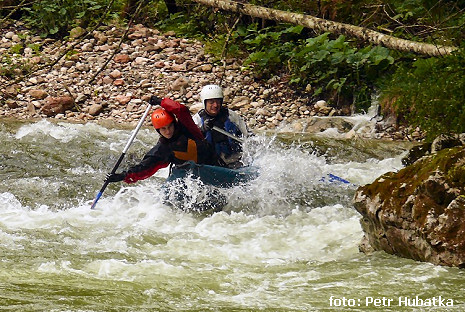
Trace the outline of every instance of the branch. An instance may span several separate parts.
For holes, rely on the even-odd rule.
[[[121,46],[123,42],[126,38],[134,19],[138,15],[144,1],[142,0],[141,0],[133,15],[131,17],[124,33],[120,39],[118,45],[110,56],[102,66],[93,76],[87,83],[89,85],[93,83],[98,75],[102,72],[120,49]]]
[[[30,3],[26,4],[24,3],[28,0],[22,0],[18,5],[14,6],[1,6],[0,9],[12,9],[12,10],[8,15],[1,19],[1,24],[2,26],[4,21],[5,21],[10,17],[19,9],[24,6],[28,5]]]
[[[226,0],[192,0],[195,2],[225,10],[260,18],[299,25],[312,29],[327,32],[351,36],[378,45],[382,45],[390,49],[406,52],[413,52],[424,55],[433,56],[438,56],[447,55],[458,49],[458,47],[437,45],[412,41],[398,38],[365,28],[357,26],[327,20],[313,16],[257,6],[246,3],[242,3]]]
[[[241,16],[239,16],[231,28],[230,29],[226,23],[227,30],[228,28],[228,33],[224,44],[222,53],[221,57],[223,64],[223,73],[220,79],[219,85],[222,81],[224,77],[224,75],[226,71],[226,64],[227,50],[229,42],[231,37],[232,31],[233,31],[240,20]]]

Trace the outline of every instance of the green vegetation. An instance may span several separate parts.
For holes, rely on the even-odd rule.
[[[381,95],[384,114],[394,114],[399,122],[426,130],[429,139],[440,133],[465,132],[465,79],[462,74],[465,70],[465,31],[465,0],[360,0],[284,1],[252,0],[248,3],[282,10],[303,13],[338,22],[364,27],[400,38],[420,42],[463,47],[453,55],[438,57],[429,57],[390,50],[380,46],[374,46],[351,37],[319,32],[298,26],[278,23],[222,11],[187,0],[154,0],[142,2],[142,8],[134,18],[134,22],[158,28],[163,31],[174,30],[178,36],[194,38],[204,41],[209,52],[220,58],[233,57],[243,58],[244,69],[253,71],[257,79],[266,79],[276,76],[294,86],[297,93],[306,94],[310,103],[317,99],[324,99],[337,108],[350,107],[356,111],[365,111],[375,95]],[[88,29],[99,24],[125,23],[132,17],[139,4],[138,0],[38,0],[26,2],[26,6],[15,8],[11,18],[20,19],[44,37],[66,38],[73,27],[80,26]],[[11,48],[11,55],[3,56],[1,75],[12,75],[17,68],[8,67],[16,55],[24,50],[22,44]],[[7,16],[15,5],[11,5],[9,9],[0,10],[1,16]],[[34,53],[40,53],[36,47]]]
[[[8,55],[4,55],[1,57],[0,70],[0,75],[4,76],[10,79],[14,79],[16,76],[29,72],[30,67],[29,64],[19,62],[13,57]]]
[[[1,55],[0,62],[0,75],[7,77],[10,79],[15,79],[16,77],[24,75],[32,71],[34,66],[29,60],[24,61],[21,55],[25,49],[24,45],[20,43],[11,46],[8,54]],[[40,46],[37,44],[28,44],[26,47],[30,49],[32,55],[38,55],[40,52]]]
[[[301,34],[303,27],[299,26],[291,26],[277,33],[266,29],[253,36],[254,38],[243,40],[250,52],[244,64],[253,64],[256,71],[269,75],[282,70],[282,64],[288,64],[287,69],[291,76],[290,83],[311,93],[314,100],[322,97],[327,99],[333,106],[354,105],[359,110],[366,110],[370,106],[373,89],[373,83],[377,77],[378,73],[383,72],[394,62],[394,58],[389,55],[389,50],[379,46],[373,47],[369,46],[359,49],[355,47],[342,35],[335,39],[330,39],[330,33],[325,33],[315,37],[293,41],[288,38],[295,34]]]
[[[437,58],[418,59],[411,64],[403,62],[396,71],[385,84],[383,91],[384,104],[391,102],[394,111],[412,126],[418,126],[426,131],[429,140],[442,133],[465,133],[465,48],[461,51],[449,56]]]
[[[38,30],[42,37],[57,35],[58,36],[65,36],[71,28],[79,25],[85,27],[92,25],[104,12],[105,8],[108,4],[109,0],[41,0],[37,1],[32,1],[30,6],[23,7],[24,13],[23,20],[30,26]]]

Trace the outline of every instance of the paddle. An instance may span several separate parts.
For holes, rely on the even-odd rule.
[[[243,139],[236,136],[214,125],[212,129],[231,138],[241,143],[243,143],[244,140]]]
[[[124,157],[130,146],[134,140],[138,132],[147,116],[148,115],[152,105],[159,105],[161,101],[161,99],[157,97],[154,96],[153,95],[149,101],[149,104],[144,114],[137,125],[123,150],[122,153],[113,168],[110,174],[114,174],[121,163]],[[103,185],[92,204],[91,209],[94,209],[98,201],[102,195],[106,188],[110,182],[106,179]]]

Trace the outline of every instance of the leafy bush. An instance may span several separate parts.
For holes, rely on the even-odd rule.
[[[43,37],[50,35],[65,35],[69,29],[77,25],[86,26],[96,21],[104,11],[108,4],[108,0],[39,0],[32,2],[31,6],[23,8],[26,15],[23,19],[32,27],[38,29]]]
[[[394,63],[394,58],[390,54],[388,49],[379,46],[360,49],[356,48],[341,35],[336,40],[329,39],[330,34],[326,33],[313,38],[302,39],[298,36],[304,29],[300,26],[291,26],[277,32],[267,29],[258,32],[252,37],[243,41],[248,50],[253,52],[246,59],[245,64],[253,65],[256,70],[267,76],[284,68],[283,64],[287,64],[287,69],[292,78],[290,82],[313,93],[314,98],[323,98],[338,106],[353,104],[358,111],[365,110],[369,107],[374,90],[374,85],[377,79],[384,74],[389,67]],[[296,41],[291,39],[297,37]]]
[[[193,3],[188,0],[176,0],[179,12],[170,15],[167,11],[164,1],[158,1],[154,1],[160,8],[156,17],[152,22],[155,27],[163,31],[174,30],[178,36],[182,36],[194,38],[205,41],[207,44],[212,41],[220,41],[228,31],[227,26],[234,23],[230,21],[235,19],[235,15],[227,12],[219,12],[213,8],[208,6]]]
[[[186,12],[179,12],[170,16],[169,16],[162,20],[158,21],[155,25],[158,29],[165,31],[174,30],[178,36],[184,36],[196,38],[204,38],[204,34],[201,30],[201,27],[199,27],[199,23],[194,20],[188,16]]]
[[[398,117],[406,121],[409,125],[418,126],[427,132],[427,140],[431,140],[441,133],[465,133],[465,75],[465,48],[453,55],[437,58],[418,59],[409,66],[404,63],[386,84],[383,90],[382,103],[391,103]]]

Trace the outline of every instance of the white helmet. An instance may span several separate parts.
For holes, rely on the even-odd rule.
[[[205,105],[205,100],[210,99],[220,98],[223,99],[223,93],[222,88],[218,85],[207,85],[202,88],[202,89],[200,93],[200,98],[203,105]]]

